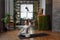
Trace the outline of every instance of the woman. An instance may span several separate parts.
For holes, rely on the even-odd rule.
[[[27,20],[25,20],[25,24],[21,29],[19,35],[24,35],[25,37],[29,37],[28,28],[29,30],[29,21]]]

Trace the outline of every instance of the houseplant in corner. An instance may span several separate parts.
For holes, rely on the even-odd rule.
[[[6,29],[10,29],[9,28],[8,25],[9,27],[9,22],[10,14],[8,13],[6,13],[4,18],[1,19],[5,24]]]

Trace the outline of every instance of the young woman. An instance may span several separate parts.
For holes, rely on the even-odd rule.
[[[19,35],[24,35],[25,37],[29,37],[28,28],[29,30],[29,21],[27,20],[25,20],[25,25],[23,26],[22,27],[19,33]]]
[[[33,34],[33,31],[32,22],[28,20],[25,20],[25,24],[20,31],[20,34],[18,35],[24,35],[26,37],[30,37],[30,34]]]

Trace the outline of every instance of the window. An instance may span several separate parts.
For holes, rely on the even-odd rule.
[[[33,4],[21,4],[21,18],[26,19],[33,19]]]

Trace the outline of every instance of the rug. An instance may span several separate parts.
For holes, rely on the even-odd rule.
[[[48,36],[48,34],[44,33],[40,33],[38,34],[30,34],[30,37],[25,37],[25,35],[19,35],[18,37],[21,39],[33,38],[38,37]]]

